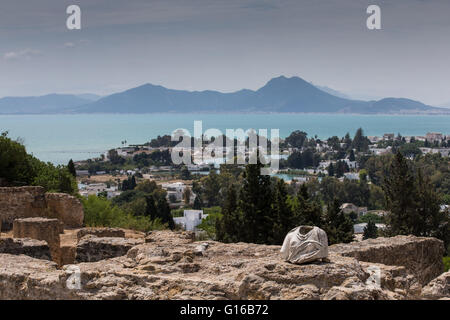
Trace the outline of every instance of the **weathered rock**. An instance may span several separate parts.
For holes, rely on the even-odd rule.
[[[121,256],[126,255],[129,250],[133,247],[143,243],[143,239],[127,239],[119,237],[98,237],[89,235],[82,238],[79,242],[76,248],[76,262],[94,262]]]
[[[339,244],[330,246],[329,250],[347,257],[353,257],[360,261],[377,263],[386,265],[399,266],[403,266],[418,279],[421,284],[424,285],[439,275],[443,272],[443,265],[442,258],[444,251],[444,246],[442,241],[434,238],[419,237],[411,236],[397,236],[390,238],[382,238],[370,239],[360,242],[353,242],[349,244]]]
[[[0,238],[0,253],[10,254],[17,255],[26,255],[34,258],[47,260],[51,260],[51,256],[50,251],[48,244],[44,241],[26,238],[21,239],[5,238]]]
[[[14,238],[28,238],[46,241],[50,249],[52,260],[59,263],[60,255],[60,225],[58,219],[36,218],[24,218],[14,220],[13,230],[14,234]]]
[[[280,247],[242,243],[226,244],[212,241],[202,242],[194,242],[185,234],[166,231],[156,231],[149,235],[151,242],[139,244],[131,248],[126,255],[96,262],[80,263],[69,267],[80,271],[80,289],[68,289],[67,282],[71,274],[66,268],[58,270],[55,265],[45,261],[22,256],[0,255],[0,274],[0,299],[202,299],[408,299],[417,297],[418,280],[405,266],[385,265],[379,263],[358,261],[355,257],[342,255],[330,249],[328,262],[321,262],[299,265],[284,262],[279,253]],[[378,266],[381,270],[380,288],[365,284],[369,277],[368,268]],[[92,244],[92,249],[102,247],[108,238],[98,238],[87,236],[80,241],[79,245],[86,241]],[[422,246],[423,242],[422,238],[411,238],[408,246]],[[394,237],[383,241],[391,241],[393,251],[403,243]],[[429,241],[428,246],[439,245],[439,242]],[[423,255],[416,255],[416,260],[424,259]],[[124,238],[112,238],[116,241],[124,241]],[[418,249],[410,252],[417,253]]]
[[[47,206],[47,217],[51,218],[55,218],[63,222],[66,227],[75,228],[83,226],[84,215],[84,211],[83,206],[79,200],[75,197],[67,194],[61,193],[46,193],[45,198]]]
[[[66,227],[82,227],[83,223],[84,215],[83,207],[80,201],[75,197],[66,194],[52,193],[45,193],[44,188],[27,186],[25,187],[0,187],[0,223],[2,226],[2,230],[10,230],[15,219],[21,218],[38,217],[55,218],[63,222]]]
[[[60,265],[64,265],[73,264],[75,263],[76,253],[76,248],[75,246],[71,246],[65,245],[60,247],[60,262],[59,260]]]
[[[15,188],[2,187],[0,190],[0,221],[2,221],[2,226],[3,230],[11,230],[14,220],[18,218],[43,216],[45,209],[46,211],[45,191],[43,187],[13,187]]]
[[[450,298],[450,271],[442,274],[438,277],[430,282],[422,290],[422,297],[428,299],[435,299]]]
[[[124,238],[125,234],[124,230],[117,228],[81,228],[77,233],[77,240],[80,241],[84,236],[89,235],[93,235],[97,237],[119,237]]]

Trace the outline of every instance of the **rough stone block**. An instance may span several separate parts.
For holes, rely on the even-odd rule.
[[[18,219],[14,220],[13,228],[14,238],[28,238],[46,241],[48,243],[53,261],[59,262],[60,253],[60,225],[58,219],[36,218],[26,218],[22,219]]]
[[[76,250],[76,262],[94,262],[102,260],[126,255],[129,250],[135,246],[144,243],[144,239],[127,239],[119,237],[97,237],[90,235],[82,238],[78,244]]]
[[[347,244],[338,244],[330,247],[330,251],[349,257],[353,257],[360,261],[378,263],[388,265],[403,266],[410,272],[415,275],[422,285],[427,283],[439,275],[444,271],[443,266],[442,258],[444,251],[444,246],[442,241],[435,238],[431,238],[410,236],[395,236],[397,237],[385,238],[381,237],[374,239],[370,239],[360,242],[354,242]]]
[[[64,265],[73,264],[75,263],[76,251],[76,247],[74,246],[61,246],[60,251],[60,265]]]
[[[77,198],[67,194],[61,193],[46,193],[45,198],[47,206],[47,212],[46,217],[58,219],[63,222],[66,227],[74,228],[78,228],[83,226],[84,215],[84,211],[83,207],[81,203]]]
[[[44,241],[26,238],[21,239],[5,238],[0,238],[0,253],[6,254],[21,255],[26,255],[34,258],[47,260],[51,260],[51,255],[50,250],[48,244]]]
[[[88,235],[92,235],[98,237],[118,237],[123,238],[125,237],[125,233],[122,229],[116,228],[82,228],[84,229],[80,229],[77,233],[77,240],[80,241],[84,236]]]

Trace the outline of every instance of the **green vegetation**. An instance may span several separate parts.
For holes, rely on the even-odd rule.
[[[84,221],[86,226],[91,227],[116,227],[137,230],[141,231],[160,230],[167,228],[167,224],[164,224],[160,218],[152,220],[147,216],[136,216],[117,206],[113,206],[111,202],[104,198],[91,195],[86,199],[82,199],[85,214]]]
[[[340,204],[337,199],[330,203],[324,213],[318,200],[311,197],[306,186],[301,187],[297,195],[290,195],[283,180],[260,175],[261,164],[256,165],[247,165],[242,175],[242,181],[240,189],[238,184],[230,184],[222,208],[222,216],[216,219],[215,235],[219,241],[228,242],[236,242],[240,241],[253,243],[276,244],[281,244],[286,234],[293,228],[302,224],[316,225],[324,229],[329,236],[330,244],[340,242],[350,242],[353,238],[353,223],[349,216],[339,210]]]
[[[200,229],[206,232],[208,238],[212,239],[216,239],[216,224],[218,220],[222,217],[221,211],[222,211],[221,207],[214,207],[210,208],[205,208],[203,213],[208,215],[202,222],[198,227]]]
[[[128,213],[132,214],[135,217],[146,217],[152,220],[160,219],[162,223],[166,224],[172,230],[175,226],[169,205],[166,198],[166,191],[164,190],[153,181],[146,180],[140,183],[132,190],[128,190],[123,192],[118,196],[112,199],[112,205],[116,206]]]
[[[445,272],[449,271],[450,269],[450,257],[448,256],[444,257],[443,258],[444,268]]]
[[[26,150],[21,142],[12,140],[6,136],[9,134],[5,132],[0,135],[0,185],[11,186],[31,185],[44,187],[47,192],[61,192],[71,194],[75,194],[78,192],[75,178],[66,166],[55,166],[50,163],[46,163],[39,160],[31,155],[27,154]]]
[[[450,218],[448,212],[440,211],[440,202],[439,195],[435,192],[432,184],[429,178],[423,175],[422,169],[415,169],[401,153],[398,151],[390,165],[389,175],[386,176],[383,188],[386,196],[387,208],[390,213],[386,216],[387,228],[386,233],[390,235],[413,235],[420,236],[435,237],[444,241],[446,249],[450,242]]]
[[[364,240],[371,238],[377,238],[378,229],[374,221],[373,220],[369,220],[366,227],[364,228],[363,239]]]

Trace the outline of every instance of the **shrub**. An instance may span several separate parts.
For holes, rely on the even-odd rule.
[[[450,269],[450,256],[446,256],[448,257],[443,257],[444,268],[445,272],[449,271]]]
[[[114,227],[130,229],[141,231],[159,230],[166,229],[167,225],[162,223],[160,218],[153,220],[145,216],[134,216],[130,213],[116,206],[112,205],[110,201],[104,198],[99,197],[92,195],[86,199],[82,199],[85,214],[84,219],[85,225],[91,227]]]

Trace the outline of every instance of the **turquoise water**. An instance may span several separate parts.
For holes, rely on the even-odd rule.
[[[9,130],[9,137],[22,139],[28,151],[42,160],[59,164],[67,163],[69,159],[81,160],[98,156],[108,149],[121,146],[121,141],[125,140],[130,144],[139,144],[144,143],[159,135],[169,134],[174,130],[180,128],[186,129],[193,133],[194,120],[203,120],[203,132],[210,128],[216,128],[225,133],[225,129],[280,129],[280,135],[284,137],[294,130],[303,130],[311,136],[316,135],[320,138],[325,138],[335,135],[342,137],[348,131],[352,136],[358,128],[362,127],[367,135],[382,135],[388,132],[405,135],[424,135],[428,132],[441,132],[445,134],[450,134],[450,116],[382,115],[279,114],[129,114],[125,115],[113,114],[105,114],[83,115],[0,115],[0,131]]]

